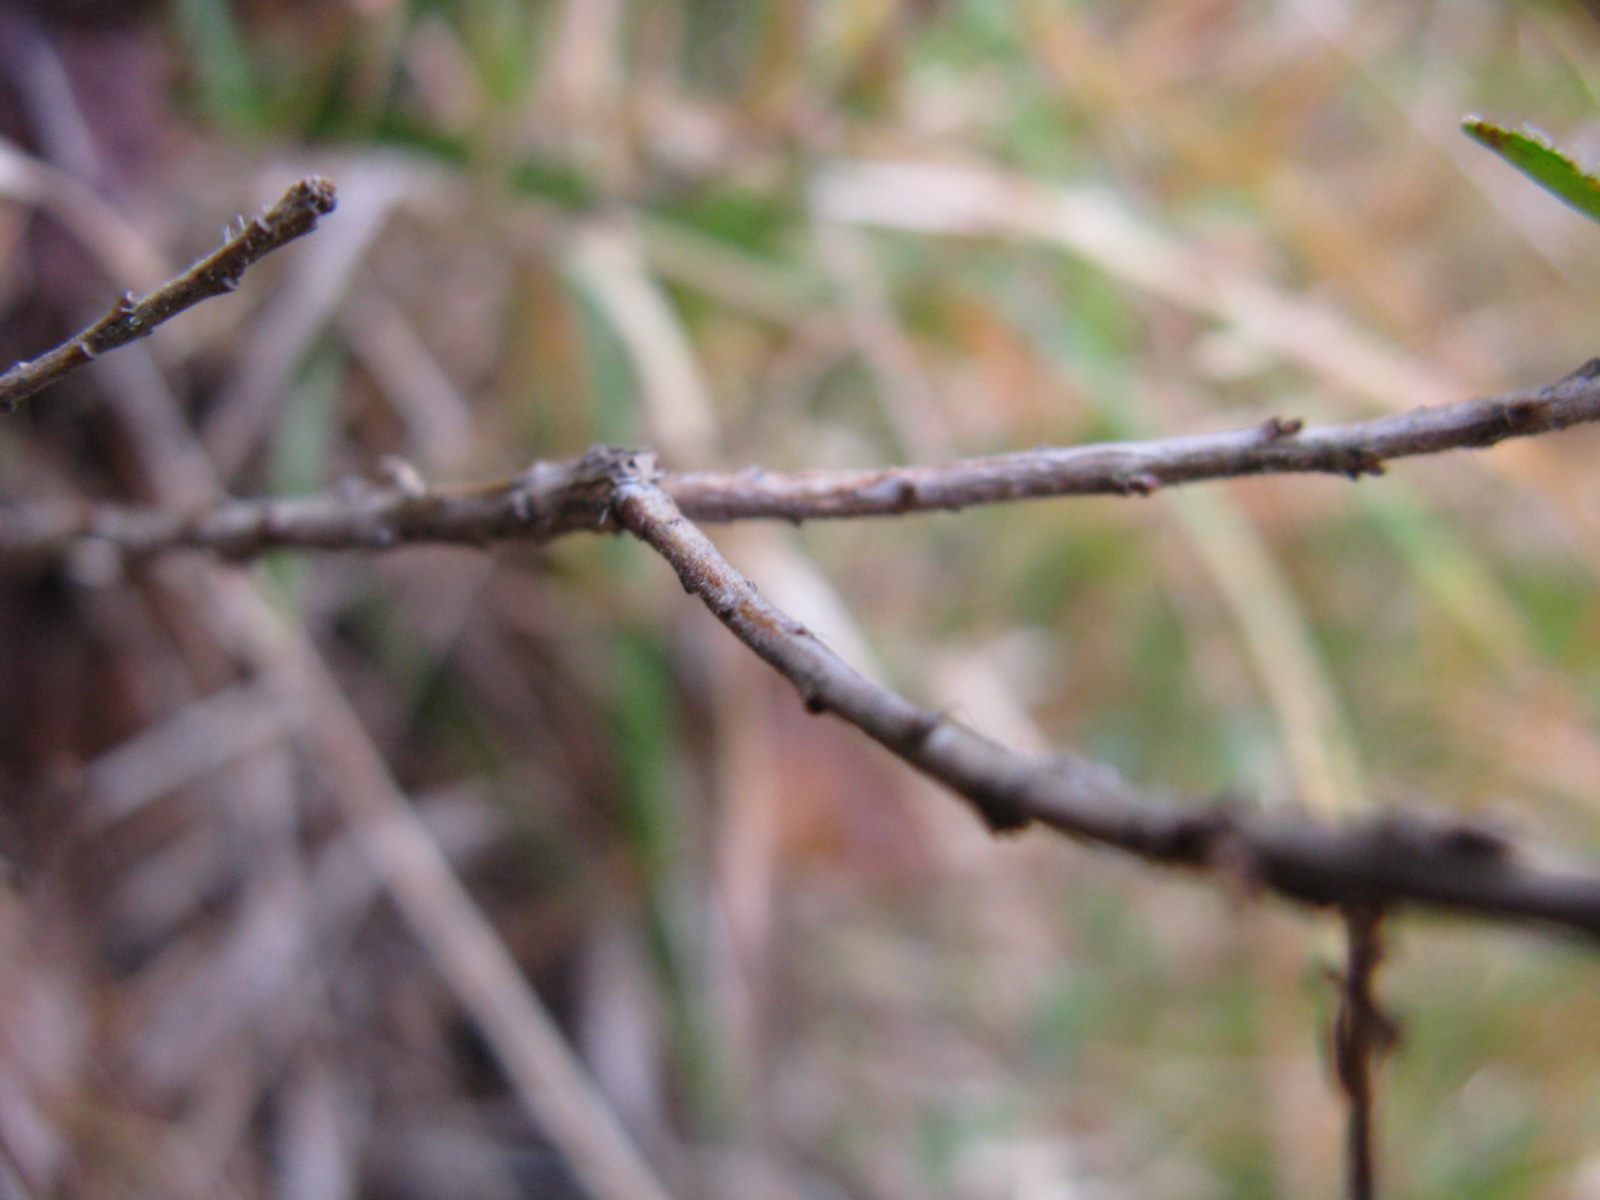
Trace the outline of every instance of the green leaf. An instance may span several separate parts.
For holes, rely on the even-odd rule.
[[[1467,116],[1462,123],[1463,131],[1572,207],[1592,219],[1600,222],[1600,181],[1580,167],[1539,131],[1526,127],[1521,131],[1509,130],[1476,116]]]

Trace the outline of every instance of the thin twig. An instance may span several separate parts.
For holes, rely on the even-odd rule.
[[[774,518],[795,521],[893,515],[1054,496],[1098,494],[1145,495],[1174,484],[1278,473],[1330,473],[1355,478],[1382,473],[1386,462],[1404,457],[1481,447],[1600,420],[1600,359],[1549,386],[1363,421],[1309,428],[1279,417],[1244,429],[1147,441],[1046,448],[943,464],[858,471],[763,472],[662,474],[658,484],[691,519],[707,522]],[[514,479],[430,488],[414,477],[392,487],[360,486],[321,496],[228,501],[198,512],[83,504],[20,506],[0,513],[0,554],[11,558],[58,557],[86,537],[135,556],[188,547],[244,559],[277,547],[374,550],[428,542],[481,544],[498,538],[543,542],[570,532],[604,530],[605,503],[596,503],[596,479],[583,458],[538,463]]]
[[[145,336],[170,318],[206,299],[235,290],[244,272],[262,257],[314,229],[319,218],[335,209],[335,189],[327,179],[311,176],[294,183],[276,203],[255,219],[244,223],[215,250],[183,273],[138,300],[129,292],[97,322],[54,349],[30,361],[19,363],[0,376],[0,412],[11,412],[17,404],[108,351]]]
[[[516,479],[485,484],[429,488],[412,469],[394,469],[389,486],[355,483],[323,496],[222,502],[192,515],[161,508],[76,504],[41,504],[0,511],[0,557],[11,559],[55,558],[87,539],[137,558],[177,548],[203,549],[241,560],[275,548],[370,551],[424,543],[484,544],[499,538],[543,542],[577,530],[604,530],[611,482],[584,457],[536,464]]]
[[[808,711],[833,714],[857,727],[915,768],[964,797],[993,831],[1010,832],[1037,823],[1079,840],[1117,849],[1157,864],[1205,870],[1305,905],[1387,908],[1409,905],[1457,911],[1508,921],[1541,923],[1600,938],[1600,878],[1555,872],[1523,863],[1506,837],[1470,824],[1394,814],[1336,828],[1304,817],[1265,817],[1230,805],[1182,804],[1139,791],[1112,770],[1067,753],[1040,759],[1010,750],[938,712],[930,711],[860,675],[805,628],[760,596],[752,583],[733,568],[656,482],[649,456],[614,451],[610,467],[617,480],[614,519],[664,556],[684,586],[745,644],[795,685]]]
[[[1551,432],[1600,419],[1600,359],[1592,360],[1549,387],[1429,407],[1377,419],[1307,428],[1299,420],[1274,417],[1245,429],[1153,440],[1037,449],[940,465],[849,471],[813,471],[783,475],[754,471],[728,475],[697,473],[666,477],[662,485],[696,521],[722,521],[763,517],[797,521],[959,509],[980,504],[1069,495],[1150,495],[1164,487],[1207,480],[1281,473],[1326,473],[1351,478],[1382,474],[1389,460],[1465,448],[1483,448],[1511,438]]]
[[[1383,956],[1380,909],[1364,906],[1345,908],[1347,966],[1341,983],[1340,1002],[1334,1025],[1334,1061],[1338,1079],[1348,1107],[1346,1143],[1346,1193],[1349,1200],[1376,1200],[1376,1184],[1373,1073],[1375,1058],[1391,1047],[1396,1035],[1393,1024],[1380,1008],[1373,994],[1373,980]]]

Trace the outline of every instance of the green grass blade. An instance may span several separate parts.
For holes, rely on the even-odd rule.
[[[1580,167],[1540,132],[1526,128],[1521,131],[1509,130],[1476,116],[1467,116],[1462,123],[1462,130],[1476,141],[1492,150],[1507,162],[1575,209],[1594,220],[1600,221],[1600,181]]]

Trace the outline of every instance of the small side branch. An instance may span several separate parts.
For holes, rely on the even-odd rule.
[[[1393,814],[1350,826],[1326,826],[1304,818],[1268,818],[1227,806],[1185,804],[1141,792],[1111,770],[1068,753],[1040,759],[1013,751],[860,675],[799,623],[763,598],[666,494],[646,456],[614,451],[616,521],[664,556],[684,585],[742,642],[794,685],[809,712],[835,714],[966,800],[994,832],[1010,832],[1037,823],[1077,840],[1110,847],[1160,865],[1197,869],[1309,906],[1381,911],[1408,905],[1461,912],[1511,922],[1535,922],[1600,938],[1600,877],[1554,873],[1525,863],[1506,839],[1468,824]]]
[[[11,412],[21,402],[108,351],[145,336],[173,316],[202,301],[235,290],[244,272],[262,257],[314,229],[320,217],[333,211],[336,203],[335,188],[327,179],[309,176],[292,185],[278,201],[257,218],[243,223],[218,248],[184,272],[138,300],[128,292],[104,317],[58,347],[33,360],[17,364],[0,376],[0,412]]]
[[[1373,980],[1382,959],[1381,910],[1367,907],[1346,908],[1347,961],[1334,1028],[1334,1059],[1337,1076],[1348,1107],[1346,1143],[1346,1193],[1349,1200],[1377,1200],[1373,1071],[1377,1057],[1392,1046],[1396,1035],[1392,1021],[1382,1012],[1373,993]]]

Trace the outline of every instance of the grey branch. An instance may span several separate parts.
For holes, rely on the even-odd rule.
[[[797,521],[960,509],[979,504],[1068,495],[1149,495],[1166,486],[1218,479],[1284,473],[1329,473],[1353,479],[1382,473],[1389,460],[1464,448],[1483,448],[1511,438],[1546,433],[1600,419],[1600,359],[1592,360],[1550,387],[1430,407],[1366,421],[1307,428],[1297,419],[1272,418],[1246,429],[1155,440],[1037,449],[940,465],[853,471],[814,471],[780,475],[757,472],[729,475],[698,473],[666,477],[663,484],[689,516],[702,522],[768,517]]]
[[[314,230],[319,218],[335,209],[335,188],[325,178],[309,177],[296,182],[273,206],[249,222],[245,222],[216,249],[186,271],[138,300],[129,292],[97,322],[52,350],[32,360],[19,363],[0,376],[0,412],[13,411],[17,404],[106,352],[151,333],[159,325],[201,301],[234,290],[248,267],[275,249]]]
[[[604,460],[592,453],[579,458],[538,463],[511,481],[429,489],[409,470],[391,487],[355,482],[331,494],[311,497],[228,501],[190,516],[164,509],[78,503],[36,504],[0,512],[0,561],[50,560],[88,542],[110,546],[131,557],[142,557],[177,548],[201,549],[239,560],[279,547],[328,550],[378,550],[419,543],[486,544],[499,538],[543,542],[577,530],[600,531],[607,528],[611,482],[595,466]]]
[[[808,711],[835,714],[966,800],[992,830],[1006,833],[1038,823],[1080,841],[1114,848],[1152,863],[1211,872],[1252,890],[1264,890],[1308,906],[1381,911],[1410,905],[1553,926],[1600,937],[1600,879],[1538,868],[1523,861],[1507,839],[1471,824],[1394,814],[1346,826],[1321,825],[1307,817],[1271,818],[1228,805],[1183,803],[1141,792],[1111,770],[1069,754],[1037,759],[1011,750],[860,675],[802,626],[763,598],[684,514],[656,478],[649,456],[615,451],[611,468],[617,477],[614,518],[665,558],[682,582],[735,636],[794,685]]]
[[[1551,386],[1350,423],[1312,427],[1279,417],[1244,429],[1154,440],[1037,449],[943,464],[858,471],[667,473],[658,482],[689,518],[703,523],[773,518],[795,521],[908,514],[1035,498],[1095,494],[1146,495],[1173,484],[1278,473],[1329,473],[1354,478],[1383,472],[1385,463],[1403,457],[1490,446],[1506,439],[1547,433],[1600,419],[1600,360],[1593,360]],[[515,479],[431,489],[412,478],[392,487],[362,485],[324,496],[232,501],[192,514],[104,505],[20,506],[0,513],[0,557],[57,557],[85,537],[138,556],[183,546],[243,558],[277,547],[372,550],[422,542],[482,543],[501,538],[543,542],[570,532],[605,529],[606,505],[596,500],[594,477],[584,458],[538,463]]]

